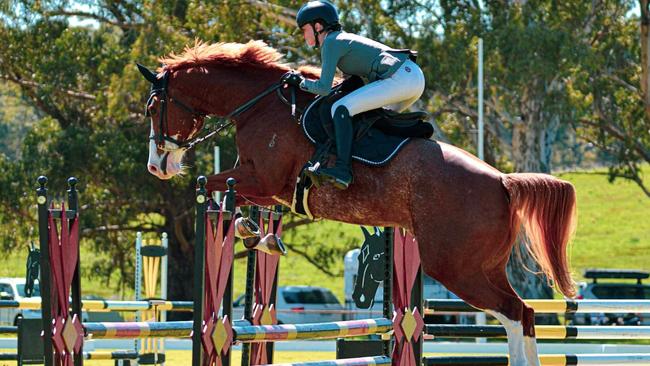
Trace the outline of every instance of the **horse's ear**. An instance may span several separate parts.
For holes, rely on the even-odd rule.
[[[144,66],[140,64],[136,64],[138,68],[141,73],[145,78],[147,80],[151,83],[155,83],[157,80],[156,74]]]
[[[370,234],[367,229],[363,226],[360,226],[360,227],[364,234],[364,236],[366,240],[370,238],[371,235]]]
[[[376,226],[374,226],[374,235],[377,236],[382,236],[382,233],[380,229]]]

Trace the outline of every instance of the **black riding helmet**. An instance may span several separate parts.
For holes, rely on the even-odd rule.
[[[298,12],[296,19],[298,27],[301,28],[306,24],[310,24],[316,36],[316,43],[315,48],[319,48],[319,43],[318,38],[319,32],[316,31],[314,23],[318,22],[321,23],[324,27],[323,31],[340,30],[341,27],[339,21],[338,13],[336,7],[328,1],[324,0],[317,0],[315,1],[310,1],[301,7]]]

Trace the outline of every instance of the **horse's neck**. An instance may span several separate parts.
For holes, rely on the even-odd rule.
[[[304,136],[298,123],[291,115],[291,108],[285,104],[275,95],[269,95],[248,112],[236,119],[238,147],[241,153],[250,151],[254,155],[263,152],[273,155],[282,154],[277,156],[287,160],[296,157],[296,159],[304,159],[303,155],[307,156],[310,145]]]
[[[261,99],[246,112],[236,118],[237,134],[258,134],[263,131],[269,134],[296,134],[296,138],[301,137],[297,122],[290,115],[291,108],[287,105],[273,92]],[[249,101],[265,91],[280,79],[281,70],[249,70],[242,74],[241,83],[237,86],[237,90],[232,90],[227,94],[233,94],[238,96],[233,110]],[[303,91],[298,90],[297,95],[299,106],[306,104],[309,98]],[[286,98],[290,100],[289,89],[282,90]],[[210,103],[220,103],[219,98],[214,98]]]
[[[293,186],[300,169],[313,153],[314,149],[303,134],[300,126],[295,119],[291,117],[290,107],[284,104],[277,96],[272,94],[266,97],[250,111],[237,120],[236,140],[241,163],[252,163],[256,174],[260,174],[259,181],[268,182],[273,186],[271,195],[290,203],[293,191]]]
[[[291,108],[282,102],[275,93],[271,93],[260,100],[247,111],[234,118],[236,127],[236,140],[241,164],[252,164],[256,174],[263,175],[256,180],[274,185],[273,194],[290,199],[291,192],[283,192],[287,189],[283,183],[288,177],[294,181],[299,169],[309,158],[314,149],[303,135],[299,125],[291,116]],[[212,86],[208,97],[211,113],[225,115],[258,95],[279,80],[282,71],[274,70],[250,70],[238,73],[234,71],[228,73],[218,69],[207,84]],[[298,100],[301,107],[311,98],[299,90]],[[285,96],[289,96],[288,91],[284,90]],[[277,183],[282,187],[274,187]]]

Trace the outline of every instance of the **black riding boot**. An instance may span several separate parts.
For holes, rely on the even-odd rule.
[[[337,156],[334,167],[326,167],[320,169],[319,174],[322,180],[327,181],[331,181],[336,188],[341,189],[347,189],[353,179],[350,166],[351,154],[351,149],[353,137],[353,128],[352,121],[348,109],[344,106],[339,106],[336,110],[333,117]]]

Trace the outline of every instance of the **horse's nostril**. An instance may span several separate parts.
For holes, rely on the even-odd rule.
[[[151,173],[156,173],[158,170],[156,166],[151,164],[147,166],[149,167],[148,168]]]

